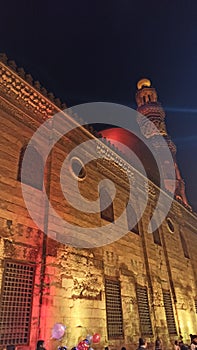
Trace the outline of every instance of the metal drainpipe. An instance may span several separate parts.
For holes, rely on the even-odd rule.
[[[46,261],[47,243],[48,223],[49,210],[50,192],[51,186],[50,188],[51,178],[52,158],[52,149],[47,159],[46,166],[46,178],[44,175],[46,185],[45,188],[47,198],[46,198],[45,202],[44,223],[44,230],[43,234],[42,251],[41,263],[40,278],[40,291],[39,306],[38,327],[38,339],[40,338],[41,328],[40,329],[41,319],[41,312],[43,300],[44,286],[45,275],[46,267]],[[53,128],[53,119],[51,118],[49,122],[50,132],[49,147],[50,147],[51,142],[53,135],[52,136]]]

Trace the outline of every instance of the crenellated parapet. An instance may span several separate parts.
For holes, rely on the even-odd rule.
[[[44,120],[50,117],[61,110],[65,109],[66,105],[64,104],[50,92],[48,93],[46,89],[37,81],[34,81],[30,74],[26,74],[23,68],[17,68],[15,61],[8,61],[6,54],[0,54],[0,84],[1,94],[14,100],[25,108],[30,110],[36,114],[40,114]]]

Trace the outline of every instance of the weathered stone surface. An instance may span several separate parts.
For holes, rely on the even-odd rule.
[[[39,125],[56,110],[54,104],[19,77],[0,63],[0,128],[1,132],[0,145],[0,285],[2,282],[5,259],[11,259],[34,263],[36,267],[32,308],[30,340],[29,346],[20,346],[21,350],[29,349],[34,350],[38,338],[46,339],[46,350],[55,350],[59,344],[65,344],[70,348],[75,345],[88,334],[101,333],[101,344],[92,346],[97,350],[109,345],[111,350],[119,349],[124,345],[129,349],[135,349],[141,332],[136,291],[136,285],[146,286],[148,291],[150,313],[154,336],[148,338],[149,343],[153,343],[157,334],[163,337],[165,349],[169,348],[170,341],[175,337],[169,335],[167,325],[162,293],[162,289],[171,291],[172,301],[177,331],[182,333],[185,341],[189,341],[189,334],[195,332],[197,325],[195,306],[197,278],[197,256],[196,252],[197,240],[197,218],[177,202],[173,203],[169,214],[174,226],[174,233],[170,232],[165,219],[159,230],[162,246],[154,244],[153,235],[146,231],[158,194],[158,189],[151,182],[146,187],[143,179],[136,175],[135,168],[131,171],[127,164],[104,144],[98,143],[98,154],[106,153],[109,160],[92,162],[86,166],[87,175],[85,180],[79,183],[80,193],[91,202],[98,198],[98,183],[107,176],[115,184],[117,192],[113,202],[115,219],[119,217],[127,204],[129,191],[126,170],[132,179],[132,183],[140,189],[138,196],[133,204],[138,210],[145,191],[150,195],[148,205],[139,223],[139,236],[130,231],[117,241],[100,248],[78,249],[57,242],[51,238],[45,239],[41,228],[37,227],[31,218],[24,203],[20,183],[17,179],[20,150],[28,142]],[[75,131],[63,137],[52,150],[50,175],[47,168],[45,176],[49,199],[53,207],[63,219],[78,226],[86,228],[107,225],[106,221],[100,217],[100,213],[85,213],[72,207],[64,197],[59,182],[61,167],[66,155],[79,144],[92,137],[86,129],[79,127]],[[108,339],[106,316],[105,277],[120,280],[124,331],[124,339]],[[45,227],[46,202],[35,188],[35,195],[32,199],[32,205],[35,211],[39,213]],[[61,341],[51,340],[51,330],[56,322],[61,322],[67,326],[65,334]],[[190,259],[185,258],[180,238],[180,230],[184,233]],[[58,235],[59,229],[57,218],[52,217],[50,225],[54,236]],[[72,188],[67,188],[67,193],[77,196]],[[120,227],[115,226],[114,230],[118,233]],[[48,189],[47,178],[51,180]]]

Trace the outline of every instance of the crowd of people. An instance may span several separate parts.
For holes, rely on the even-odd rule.
[[[191,338],[190,344],[185,344],[183,340],[183,338],[181,335],[179,340],[175,340],[174,345],[174,349],[172,350],[197,350],[197,335],[190,334],[190,340]],[[157,336],[154,349],[157,350],[163,350],[163,343],[160,337],[158,336]],[[147,343],[145,339],[143,338],[139,338],[139,345],[137,350],[143,350],[147,348]],[[127,350],[124,348],[120,349],[123,350]]]
[[[189,345],[184,343],[183,341],[183,337],[180,337],[180,341],[176,340],[174,346],[174,350],[189,350],[187,349],[193,350],[197,350],[197,335],[190,334],[190,338],[191,340]]]
[[[174,345],[174,349],[172,350],[197,350],[197,335],[190,334],[190,340],[191,338],[190,344],[185,344],[183,340],[183,338],[181,335],[179,340],[175,340]],[[154,346],[154,350],[163,350],[163,344],[162,339],[158,336],[157,335]],[[139,342],[138,349],[136,350],[145,350],[147,347],[147,341],[143,338],[139,338]],[[121,350],[126,350],[125,346],[124,348],[123,346]]]
[[[183,338],[181,335],[179,340],[175,340],[174,345],[174,349],[172,350],[197,350],[197,335],[190,334],[190,338],[191,340],[190,344],[185,344],[183,340]],[[154,350],[163,350],[163,344],[162,340],[158,335],[155,341],[155,343]],[[139,338],[139,342],[138,349],[136,350],[145,350],[147,347],[147,343],[146,339],[142,338]],[[44,345],[44,341],[43,340],[39,340],[37,343],[37,345],[36,350],[46,350]],[[63,347],[59,347],[58,350],[67,350],[67,348],[62,346]],[[122,350],[126,350],[125,346],[120,349]],[[109,348],[105,346],[105,350],[109,350]]]

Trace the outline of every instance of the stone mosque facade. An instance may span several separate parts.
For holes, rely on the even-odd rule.
[[[118,350],[123,346],[130,350],[136,349],[139,336],[145,337],[152,348],[157,335],[163,339],[164,349],[171,349],[173,341],[182,337],[185,342],[189,342],[189,333],[197,333],[197,217],[188,203],[185,193],[185,187],[176,159],[176,148],[167,132],[165,122],[165,113],[158,100],[156,91],[148,79],[142,79],[137,86],[136,99],[138,111],[156,126],[152,130],[141,120],[137,120],[142,134],[159,153],[160,144],[156,141],[158,133],[164,137],[172,155],[176,177],[176,186],[170,210],[160,226],[152,233],[148,233],[148,225],[153,214],[159,195],[158,179],[150,165],[152,160],[145,156],[144,164],[150,174],[148,182],[145,183],[144,178],[123,153],[116,148],[116,138],[113,146],[107,139],[113,139],[113,129],[103,130],[103,139],[90,127],[80,125],[65,113],[65,122],[69,125],[75,125],[75,129],[64,136],[54,145],[43,168],[45,160],[36,143],[31,144],[32,157],[22,177],[21,172],[23,159],[27,145],[35,132],[46,120],[53,120],[53,115],[65,109],[64,105],[21,68],[17,68],[15,61],[8,61],[6,55],[1,55],[0,70],[0,226],[0,350],[12,344],[18,349],[34,350],[38,339],[44,339],[47,350],[53,350],[62,345],[72,348],[88,335],[99,333],[100,343],[91,345],[95,350],[107,347]],[[88,140],[95,140],[97,144],[97,154],[108,154],[107,159],[98,158],[83,166],[83,159],[78,155],[71,157],[69,167],[69,176],[78,179],[81,194],[91,202],[99,198],[98,185],[100,181],[107,178],[115,184],[116,195],[107,207],[96,213],[86,213],[71,206],[64,197],[60,184],[60,170],[65,157],[81,143]],[[49,201],[60,217],[78,228],[102,227],[113,223],[121,214],[127,203],[125,222],[127,226],[127,233],[115,241],[99,247],[79,248],[64,244],[57,239],[60,228],[54,217],[51,223],[53,235],[47,235],[49,206],[44,195],[44,187]],[[28,211],[22,190],[22,183],[24,188],[33,190],[31,201],[32,210],[38,214],[43,225],[39,228]],[[171,192],[171,176],[168,172],[168,164],[162,164],[165,191],[164,196],[169,197]],[[62,339],[52,338],[52,328],[58,323],[65,325],[66,329]],[[138,213],[140,204],[144,199],[144,195],[148,195],[148,202],[141,218],[132,226],[132,220]],[[132,203],[128,203],[129,184],[128,175],[138,192]],[[122,130],[115,130],[119,140],[123,139],[128,147],[133,136]],[[103,198],[111,199],[107,187],[102,187]],[[136,149],[144,154],[143,146],[136,142]],[[119,227],[114,225],[114,235]],[[159,211],[165,210],[161,203]],[[72,188],[67,188],[74,195]]]

